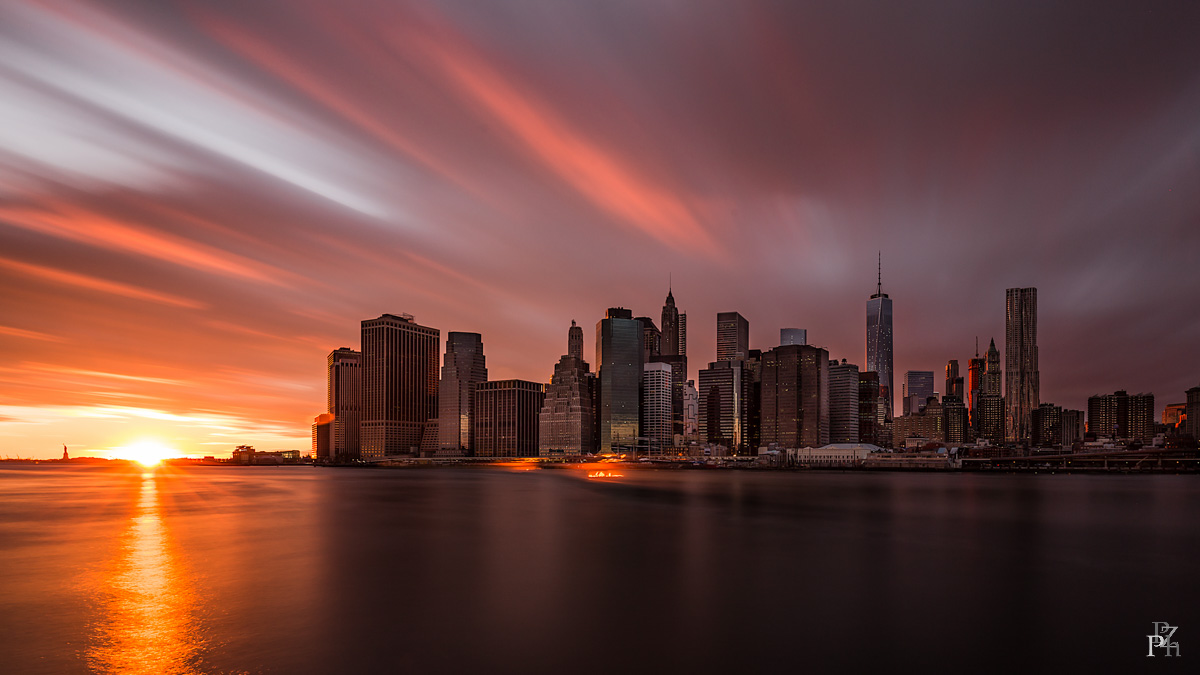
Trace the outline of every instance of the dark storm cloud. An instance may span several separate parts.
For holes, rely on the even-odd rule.
[[[28,417],[49,406],[124,406],[219,427],[266,419],[294,446],[323,399],[320,368],[326,349],[356,344],[358,319],[406,310],[431,326],[483,332],[492,375],[546,379],[572,317],[588,327],[611,305],[657,316],[669,274],[690,321],[693,369],[712,358],[716,311],[739,310],[750,319],[754,346],[773,347],[779,326],[800,326],[835,356],[862,363],[864,298],[874,289],[876,251],[883,251],[884,286],[896,302],[896,370],[937,370],[1003,334],[1003,290],[1014,285],[1039,287],[1042,399],[1080,408],[1088,394],[1123,388],[1157,393],[1160,406],[1200,380],[1195,255],[1200,239],[1200,6],[1191,3],[1103,6],[1096,3],[582,3],[168,2],[107,4],[10,2],[0,9],[0,277],[5,285],[0,342],[21,357],[0,371],[6,407]]]

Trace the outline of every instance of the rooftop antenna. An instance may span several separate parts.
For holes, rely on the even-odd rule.
[[[881,294],[881,250],[878,253],[878,259],[877,282],[877,294]]]
[[[975,349],[975,356],[977,359],[979,355],[978,352],[978,336],[976,336],[975,341],[976,342]]]

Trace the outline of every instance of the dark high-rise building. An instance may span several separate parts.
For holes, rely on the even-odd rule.
[[[934,371],[906,371],[903,386],[903,413],[907,415],[920,412],[924,407],[929,397],[934,396]]]
[[[942,400],[942,405],[945,417],[945,442],[952,444],[966,443],[970,437],[969,416],[965,404],[960,395],[945,395]],[[961,383],[962,377],[957,378]]]
[[[643,335],[643,363],[649,363],[651,359],[660,355],[661,351],[662,334],[651,317],[638,317],[634,319],[642,325]]]
[[[539,453],[539,414],[543,406],[545,395],[543,384],[515,379],[483,382],[476,385],[474,420],[475,457],[537,457]]]
[[[965,401],[964,394],[964,380],[959,374],[958,360],[953,359],[948,361],[946,368],[946,379],[944,395],[956,396]]]
[[[670,289],[661,313],[661,324],[662,340],[660,350],[662,356],[682,356],[686,358],[686,314],[679,312]]]
[[[1122,390],[1108,395],[1091,396],[1088,400],[1088,432],[1099,437],[1105,437],[1123,441],[1148,442],[1155,436],[1154,419],[1154,394],[1139,394],[1131,395]]]
[[[448,332],[439,388],[439,444],[436,453],[443,456],[468,456],[473,448],[473,430],[472,415],[475,386],[487,380],[487,371],[481,335],[477,333]]]
[[[574,320],[572,320],[568,335],[568,348],[567,355],[576,359],[583,360],[583,355],[584,341],[582,328],[578,326]]]
[[[1003,444],[1005,439],[1005,410],[1003,397],[995,394],[984,393],[979,396],[978,413],[980,419],[978,436],[989,441],[995,445]]]
[[[892,302],[887,294],[881,292],[881,261],[877,281],[877,292],[868,299],[866,315],[866,362],[863,369],[878,373],[881,391],[881,395],[886,401],[887,415],[889,420],[894,414],[893,357],[893,313]]]
[[[1063,409],[1061,414],[1062,426],[1062,436],[1061,441],[1064,448],[1069,447],[1076,443],[1084,440],[1085,432],[1085,412],[1080,410]]]
[[[1035,447],[1057,447],[1063,445],[1063,409],[1050,403],[1043,403],[1031,411],[1031,444]]]
[[[765,445],[774,444],[786,448],[819,447],[830,443],[830,370],[828,353],[825,349],[809,345],[785,345],[763,353],[761,383],[761,442]]]
[[[859,373],[857,365],[848,363],[843,358],[840,363],[835,360],[830,361],[828,371],[829,411],[830,443],[846,443],[852,444],[860,442],[859,415]]]
[[[315,417],[312,427],[312,457],[315,462],[326,462],[331,460],[331,450],[333,443],[333,427],[334,415],[330,413],[324,413]],[[68,459],[65,446],[64,447],[64,459]]]
[[[744,360],[749,357],[748,321],[737,312],[722,312],[717,314],[717,352],[716,361]]]
[[[599,450],[603,453],[617,452],[635,446],[639,433],[639,400],[643,371],[644,348],[643,343],[643,324],[633,318],[629,310],[621,308],[609,308],[604,319],[597,323],[596,358],[598,368],[599,406]]]
[[[881,431],[886,417],[884,407],[886,405],[880,394],[879,378],[877,373],[870,371],[859,373],[859,439],[861,443],[878,445],[882,446]]]
[[[440,330],[416,324],[411,315],[384,314],[377,318],[362,321],[362,393],[361,454],[363,459],[379,459],[388,455],[417,454],[430,420],[437,418],[438,361],[440,346]]]
[[[1037,288],[1007,288],[1006,295],[1006,337],[1005,370],[1006,436],[1010,442],[1025,442],[1031,439],[1031,411],[1040,404],[1040,394],[1037,337]]]
[[[699,372],[698,386],[699,402],[699,442],[719,444],[735,451],[746,447],[749,441],[747,435],[748,427],[744,362],[740,360],[713,362]]]
[[[1200,386],[1188,389],[1185,393],[1186,397],[1184,427],[1184,433],[1191,435],[1193,439],[1200,440]]]
[[[325,428],[328,438],[324,441],[328,447],[328,457],[323,458],[337,463],[360,459],[360,437],[362,390],[361,352],[342,347],[333,351],[327,357],[327,413],[332,415]]]
[[[595,378],[589,371],[589,365],[579,357],[572,355],[572,351],[582,352],[582,331],[573,320],[568,336],[568,354],[563,356],[555,366],[551,381],[546,388],[543,406],[539,414],[539,456],[559,455],[582,455],[594,453],[596,449]]]

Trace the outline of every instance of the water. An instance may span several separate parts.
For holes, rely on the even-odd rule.
[[[772,473],[713,471],[626,471],[625,477],[592,481],[579,471],[494,469],[317,469],[306,467],[137,468],[40,466],[0,467],[0,671],[13,673],[716,672],[1050,671],[1128,672],[1149,666],[1179,672],[1200,657],[1200,480],[1186,476],[966,475],[874,473]],[[1176,625],[1181,659],[1145,658],[1153,621]]]

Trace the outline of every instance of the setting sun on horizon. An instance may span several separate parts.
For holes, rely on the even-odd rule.
[[[180,452],[165,445],[157,440],[145,439],[124,447],[116,448],[112,457],[118,459],[133,460],[147,467],[157,466],[164,459],[181,456]]]

